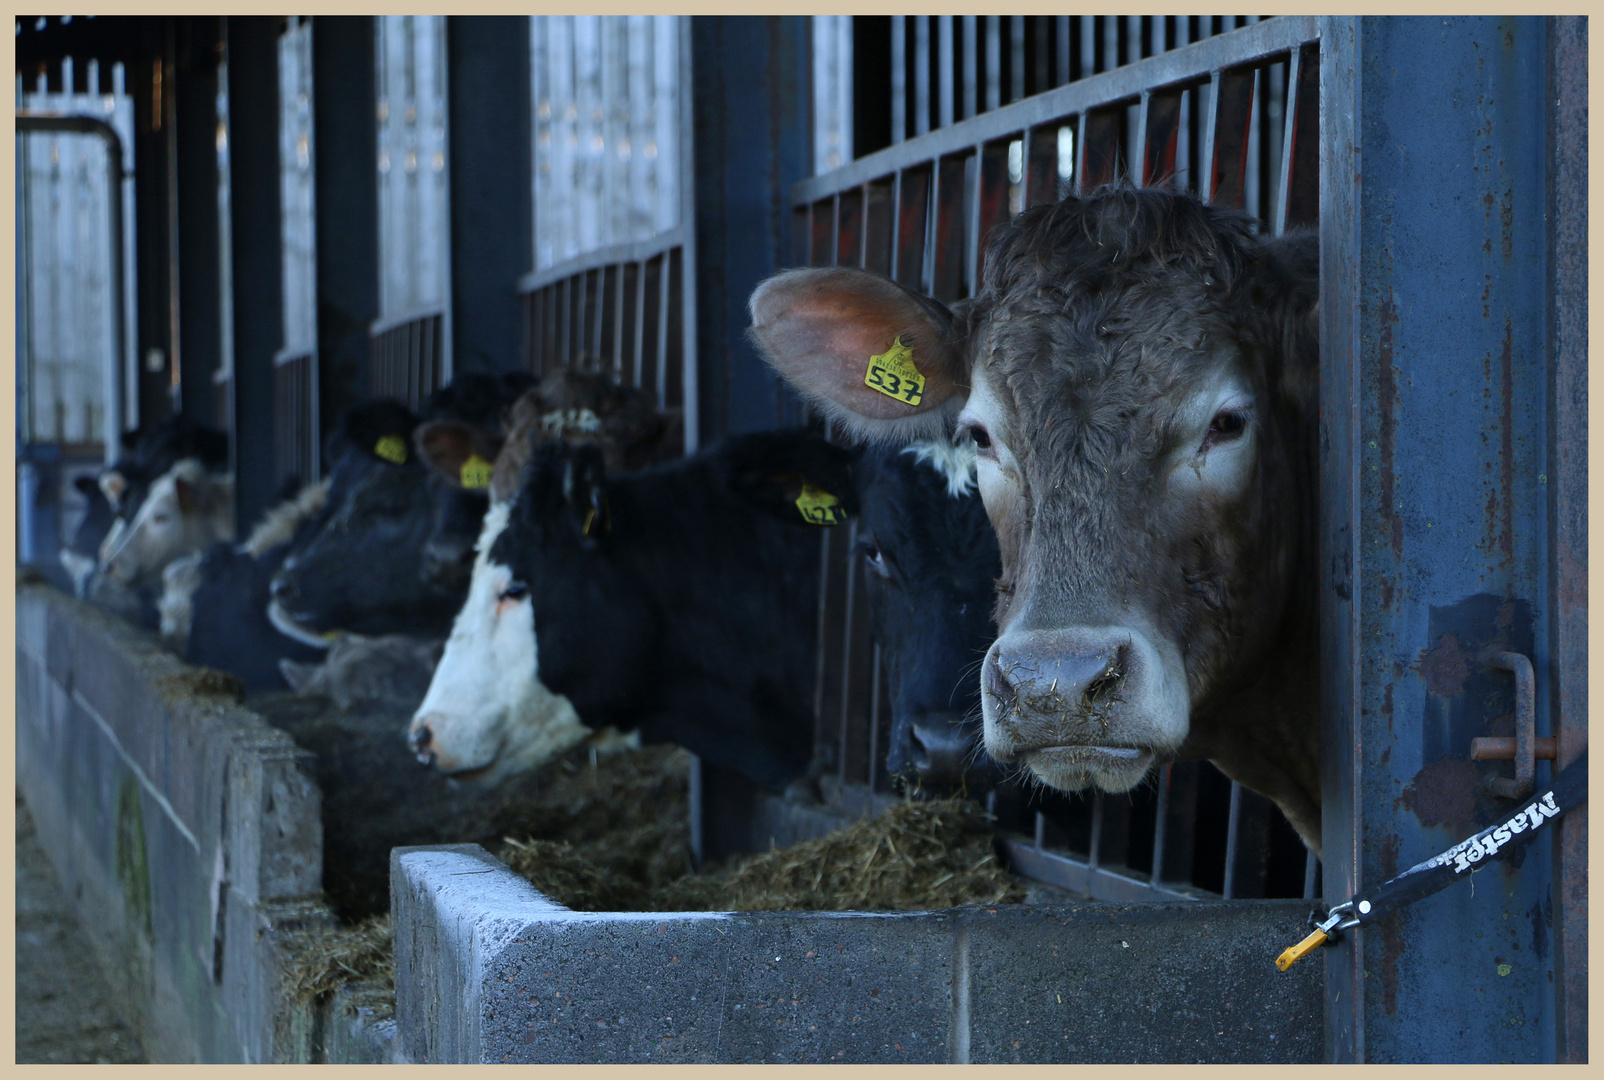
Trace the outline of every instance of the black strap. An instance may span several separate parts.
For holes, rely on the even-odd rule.
[[[1504,858],[1525,847],[1553,820],[1587,799],[1586,759],[1585,752],[1511,816],[1354,898],[1351,911],[1361,927],[1469,876],[1476,870],[1489,863]]]

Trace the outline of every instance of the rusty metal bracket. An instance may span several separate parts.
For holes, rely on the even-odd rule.
[[[1557,753],[1556,740],[1551,738],[1538,740],[1535,734],[1535,674],[1530,660],[1524,654],[1493,650],[1482,657],[1490,666],[1512,672],[1516,680],[1515,737],[1472,739],[1471,760],[1515,760],[1515,778],[1493,777],[1488,779],[1487,788],[1493,793],[1507,798],[1520,799],[1529,796],[1533,790],[1536,758],[1555,759]]]

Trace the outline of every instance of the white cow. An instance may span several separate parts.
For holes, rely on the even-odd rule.
[[[135,517],[122,528],[112,528],[101,548],[101,564],[107,576],[122,585],[159,587],[164,569],[176,559],[202,550],[214,541],[234,539],[233,481],[228,477],[208,474],[198,459],[186,457],[154,483]]]

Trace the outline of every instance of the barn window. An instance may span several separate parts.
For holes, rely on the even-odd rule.
[[[378,137],[376,166],[379,192],[380,318],[373,328],[372,392],[402,398],[416,407],[430,391],[449,382],[451,369],[449,223],[446,116],[446,21],[444,16],[384,16],[376,18],[376,113]]]
[[[134,105],[125,87],[123,64],[113,64],[105,87],[98,62],[91,60],[77,80],[84,89],[76,91],[73,60],[63,60],[57,92],[52,93],[46,75],[40,72],[32,92],[25,91],[22,75],[17,76],[17,107],[25,110],[92,117],[109,123],[122,142],[124,178],[120,194],[108,191],[106,143],[90,134],[31,133],[20,141],[18,176],[19,375],[23,383],[19,424],[23,441],[74,445],[101,444],[106,434],[107,361],[115,347],[113,320],[119,307],[111,293],[112,283],[108,198],[122,199],[123,247],[123,355],[118,362],[125,385],[136,385],[133,165]],[[138,426],[138,394],[127,394],[119,430]]]
[[[533,271],[523,279],[527,364],[537,375],[565,365],[606,373],[624,384],[655,390],[661,409],[682,412],[695,393],[685,385],[695,366],[686,361],[695,323],[684,315],[688,303],[685,237],[690,225],[684,144],[687,47],[685,19],[668,16],[535,16],[530,19],[534,226]],[[695,424],[686,421],[687,445],[694,445]]]

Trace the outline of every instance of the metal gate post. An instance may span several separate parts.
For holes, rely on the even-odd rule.
[[[759,281],[789,264],[789,193],[793,182],[811,173],[811,61],[808,16],[696,17],[691,18],[692,69],[683,91],[691,97],[694,190],[687,203],[694,206],[693,256],[701,414],[699,436],[703,442],[731,433],[766,429],[799,420],[795,403],[746,339],[748,298]]]
[[[1524,653],[1536,665],[1538,735],[1551,735],[1549,403],[1548,151],[1545,88],[1548,25],[1540,18],[1338,18],[1322,32],[1322,548],[1325,897],[1342,900],[1476,831],[1507,805],[1483,786],[1509,765],[1469,761],[1471,737],[1507,733],[1514,680],[1482,659],[1488,649]],[[1501,864],[1347,939],[1327,954],[1328,1050],[1332,1061],[1552,1061],[1556,1054],[1551,841],[1545,834],[1518,865]]]
[[[313,121],[316,219],[317,351],[319,386],[314,388],[319,407],[319,446],[344,410],[368,396],[370,341],[368,326],[379,316],[378,189],[374,177],[377,138],[374,16],[314,16],[313,53]]]
[[[453,372],[494,374],[523,367],[521,299],[513,287],[533,260],[533,206],[530,198],[532,149],[529,16],[472,16],[447,18],[448,160],[458,164],[449,177]]]
[[[274,453],[274,356],[281,345],[283,284],[279,152],[277,24],[271,17],[227,17],[230,181],[234,356],[228,414],[233,447],[237,531],[242,537],[272,501],[276,484]]]

